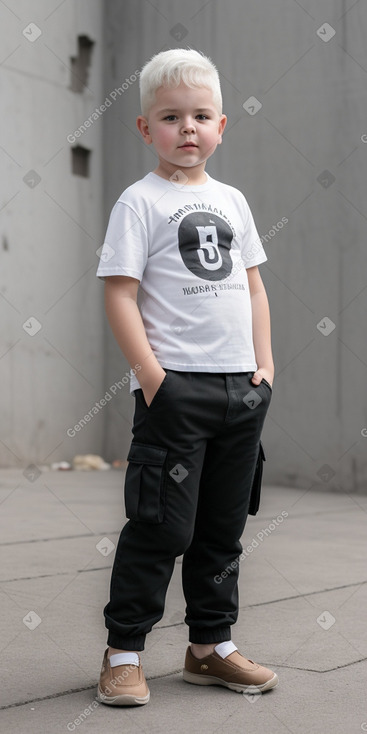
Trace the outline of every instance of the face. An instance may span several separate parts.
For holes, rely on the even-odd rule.
[[[203,173],[207,159],[213,154],[218,144],[222,142],[222,135],[227,119],[225,115],[219,115],[213,102],[213,95],[211,90],[204,88],[190,88],[181,82],[176,89],[161,87],[157,90],[155,104],[151,107],[147,118],[141,116],[137,118],[137,125],[147,144],[153,144],[158,155],[159,163],[156,173],[168,178],[178,170],[182,170],[191,180],[200,177]]]

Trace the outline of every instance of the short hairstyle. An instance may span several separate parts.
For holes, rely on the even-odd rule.
[[[139,79],[141,110],[143,116],[147,117],[151,107],[155,102],[156,90],[162,86],[176,88],[182,82],[191,88],[202,87],[210,89],[213,94],[213,101],[219,115],[222,114],[222,96],[218,71],[212,61],[202,53],[192,49],[184,49],[178,48],[161,52],[153,56],[142,68]]]

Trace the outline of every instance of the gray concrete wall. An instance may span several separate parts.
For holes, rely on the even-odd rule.
[[[229,119],[223,143],[207,166],[209,174],[242,189],[250,204],[269,259],[261,268],[271,307],[275,368],[274,394],[262,437],[268,460],[265,466],[265,480],[275,484],[365,491],[367,475],[366,444],[367,422],[366,399],[367,353],[365,325],[366,297],[366,159],[367,153],[365,40],[367,27],[367,9],[364,3],[318,0],[301,3],[283,0],[241,3],[237,0],[213,3],[129,0],[122,4],[110,0],[106,5],[105,87],[107,91],[131,76],[152,54],[170,47],[191,46],[213,57],[221,76],[225,111]],[[138,111],[138,83],[133,83],[105,117],[106,164],[105,221],[121,190],[156,166],[155,153],[140,141],[134,122]],[[125,389],[114,404],[110,404],[105,437],[105,453],[110,457],[128,451],[132,401]],[[107,383],[113,382],[127,367],[108,329]]]
[[[43,0],[31,5],[19,0],[0,7],[1,48],[0,71],[3,105],[1,118],[0,291],[1,324],[0,373],[1,390],[0,466],[16,466],[72,458],[76,453],[97,452],[109,460],[126,456],[131,437],[133,402],[125,386],[104,406],[100,401],[115,383],[123,378],[128,367],[113,339],[103,310],[103,284],[95,278],[98,247],[102,244],[110,210],[124,188],[156,166],[155,152],[142,143],[134,123],[139,110],[138,84],[133,75],[156,51],[184,45],[200,49],[212,57],[219,68],[228,123],[223,143],[208,164],[209,174],[241,189],[249,201],[269,259],[261,268],[271,307],[275,366],[274,393],[262,439],[266,450],[265,480],[274,484],[365,491],[367,477],[365,384],[367,361],[364,316],[366,308],[366,64],[365,47],[367,11],[364,2],[269,0],[241,3],[236,0],[208,3],[132,0],[124,2],[94,0],[51,4]],[[94,43],[88,83],[82,94],[70,91],[70,58],[77,53],[77,35],[88,35]],[[76,142],[92,150],[90,177],[84,179],[71,173],[70,149]],[[108,97],[113,102],[74,142],[66,141]],[[88,423],[83,417],[99,404]]]
[[[70,460],[77,453],[100,450],[105,417],[103,409],[72,438],[65,432],[78,423],[104,392],[104,348],[102,294],[96,287],[97,250],[102,236],[102,121],[96,121],[75,141],[92,151],[90,178],[73,175],[71,167],[71,143],[66,140],[102,101],[102,4],[99,0],[58,3],[42,1],[34,3],[16,1],[0,5],[1,51],[0,73],[2,105],[1,130],[0,281],[1,337],[0,360],[1,408],[0,431],[0,466],[25,466],[30,462],[41,464],[64,459]],[[94,43],[87,87],[82,93],[71,92],[71,58],[77,54],[78,34],[89,36]]]

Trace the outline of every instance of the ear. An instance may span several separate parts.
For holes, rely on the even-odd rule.
[[[141,116],[137,116],[139,117],[136,120],[136,124],[139,131],[143,137],[145,142],[145,143],[150,144],[152,143],[152,138],[149,132],[149,126],[148,121],[145,117]]]
[[[219,138],[218,142],[219,144],[222,143],[222,135],[226,125],[227,121],[227,116],[223,114],[222,114],[219,121],[218,128],[218,132]]]

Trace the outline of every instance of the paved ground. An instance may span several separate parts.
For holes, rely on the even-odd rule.
[[[249,518],[242,542],[247,556],[240,562],[240,618],[233,630],[233,641],[245,655],[278,671],[280,686],[256,699],[215,687],[201,688],[183,682],[181,673],[187,641],[187,628],[183,622],[184,604],[180,581],[181,559],[177,559],[164,617],[150,635],[142,658],[152,697],[148,705],[137,709],[111,709],[95,702],[95,692],[106,639],[102,609],[107,599],[113,548],[124,520],[122,497],[123,472],[115,470],[104,472],[44,472],[37,478],[26,479],[21,470],[0,470],[1,536],[2,555],[1,572],[1,731],[19,734],[75,732],[150,734],[225,733],[276,734],[351,734],[367,731],[367,630],[366,619],[367,597],[366,530],[367,497],[265,486],[259,516]]]

